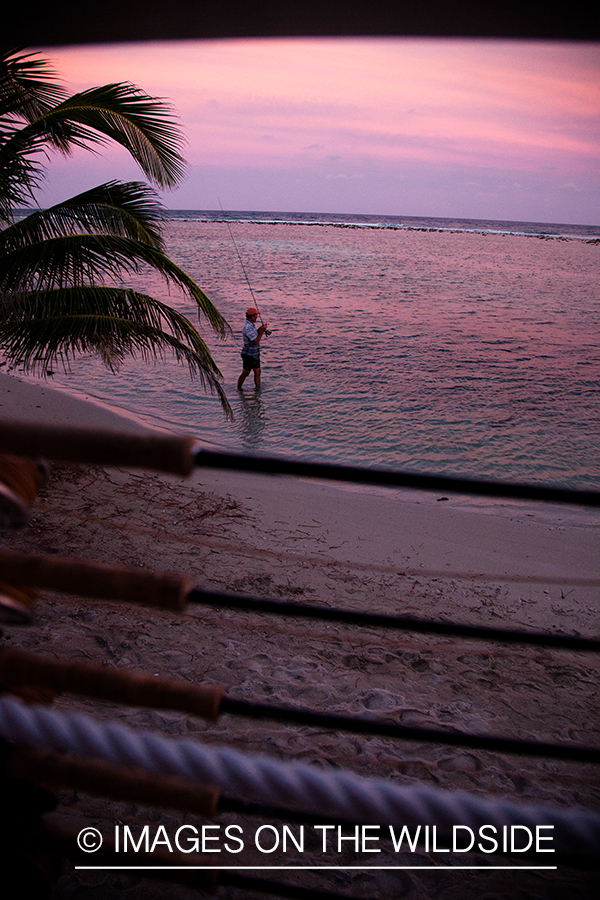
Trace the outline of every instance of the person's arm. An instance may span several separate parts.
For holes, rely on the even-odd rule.
[[[262,337],[266,331],[269,323],[262,323],[256,331],[258,336],[250,342],[253,344],[258,344]]]

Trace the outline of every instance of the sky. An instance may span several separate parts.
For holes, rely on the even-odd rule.
[[[73,92],[109,82],[128,81],[172,102],[185,135],[188,172],[181,187],[161,196],[168,208],[316,212],[471,218],[598,225],[600,221],[600,43],[398,38],[263,38],[253,39],[166,42],[39,48]],[[68,160],[53,159],[40,203],[45,206],[111,178],[138,179],[141,175],[123,150],[106,147],[100,156],[82,151]]]

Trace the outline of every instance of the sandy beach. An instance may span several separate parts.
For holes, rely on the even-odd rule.
[[[303,602],[477,624],[599,636],[600,519],[595,511],[473,500],[469,498],[334,485],[330,483],[198,469],[187,479],[144,471],[57,463],[37,500],[27,530],[2,532],[3,547],[188,575],[196,587]],[[387,632],[189,605],[183,616],[135,607],[44,593],[36,605],[34,623],[29,627],[3,626],[3,641],[45,655],[138,670],[187,681],[225,684],[229,696],[357,715],[367,713],[410,725],[600,746],[597,655]],[[76,710],[173,735],[193,736],[209,743],[342,768],[355,773],[562,808],[600,810],[600,780],[597,766],[348,734],[225,715],[213,726],[191,716],[116,706],[65,695],[55,700],[56,709]],[[421,898],[596,897],[596,877],[565,868],[550,872],[401,872],[311,873],[307,881],[347,896]],[[7,419],[138,432],[147,426],[93,402],[4,374],[0,376],[0,417]],[[74,873],[68,865],[52,896],[83,899],[200,896],[189,889],[142,881],[138,874]],[[91,798],[74,791],[61,791],[61,806],[72,819],[101,824],[177,822],[177,813]],[[218,897],[249,897],[247,892],[220,887]]]

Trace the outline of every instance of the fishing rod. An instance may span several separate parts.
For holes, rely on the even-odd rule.
[[[251,295],[255,307],[262,326],[265,324],[262,318],[256,298],[239,249],[234,237],[229,221],[225,218],[224,220],[229,232],[233,244],[235,249]],[[219,198],[219,204],[224,217],[225,215],[225,211]],[[272,333],[271,330],[265,328],[265,335],[268,336]]]

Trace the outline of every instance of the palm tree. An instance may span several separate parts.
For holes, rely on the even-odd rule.
[[[38,208],[22,219],[14,215],[17,208],[33,204],[51,151],[69,154],[76,148],[92,149],[112,139],[127,149],[148,179],[161,188],[173,188],[184,175],[185,163],[180,153],[181,134],[167,104],[128,83],[109,84],[69,96],[44,58],[13,50],[0,54],[0,347],[9,363],[46,376],[59,361],[65,366],[79,353],[96,353],[113,372],[127,355],[158,360],[169,354],[187,365],[191,376],[199,377],[205,388],[216,393],[227,416],[232,414],[220,381],[221,374],[199,332],[185,316],[157,299],[134,289],[128,281],[139,271],[148,266],[195,301],[200,315],[221,338],[231,329],[200,287],[165,254],[161,230],[162,207],[155,191],[146,182],[108,182],[46,209]]]

